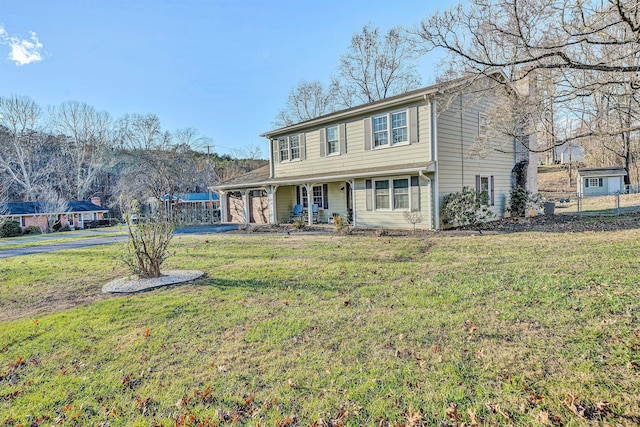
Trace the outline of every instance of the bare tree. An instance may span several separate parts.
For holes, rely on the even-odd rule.
[[[518,100],[520,104],[527,104],[527,117],[536,122],[530,127],[520,129],[529,132],[544,127],[553,146],[590,137],[607,137],[637,131],[640,127],[640,122],[634,120],[608,124],[604,126],[591,119],[602,114],[592,95],[608,96],[612,94],[629,96],[639,89],[640,53],[640,7],[636,1],[608,0],[601,2],[574,2],[566,0],[470,0],[465,6],[460,5],[424,20],[415,31],[422,50],[444,49],[453,68],[472,74],[491,76],[494,70],[502,69],[509,77],[497,83],[513,87],[522,82],[546,89],[546,107],[540,95],[534,93]],[[547,116],[551,108],[552,120]]]
[[[69,162],[68,168],[73,172],[73,194],[79,200],[85,199],[95,180],[105,163],[105,155],[113,139],[113,129],[111,117],[107,112],[99,111],[89,105],[75,101],[68,101],[63,103],[58,107],[51,107],[49,111],[52,129],[64,142],[61,147]]]
[[[340,57],[340,64],[338,68],[338,77],[333,80],[333,90],[340,94],[340,102],[349,107],[358,104],[368,103],[406,92],[419,87],[420,81],[416,66],[417,57],[415,47],[412,40],[404,34],[404,30],[399,27],[392,28],[382,37],[379,29],[370,25],[363,27],[362,31],[353,35],[348,52]]]
[[[283,127],[308,120],[330,113],[336,109],[337,101],[337,94],[333,87],[327,88],[319,81],[301,81],[298,85],[290,90],[285,106],[279,112],[273,124]]]
[[[419,87],[420,80],[416,65],[417,56],[413,40],[407,36],[401,27],[391,28],[384,36],[378,28],[368,25],[363,27],[362,31],[353,35],[347,53],[341,56],[336,76],[332,77],[328,89],[319,81],[303,81],[291,89],[284,108],[280,110],[274,122],[275,126],[287,126],[327,114],[341,108],[347,108],[360,104],[368,103],[406,92]]]
[[[39,184],[46,181],[50,171],[42,164],[47,160],[46,156],[42,156],[42,151],[46,150],[46,139],[41,130],[41,109],[34,101],[27,97],[12,96],[7,98],[0,97],[0,171],[7,175],[12,183],[27,201],[36,201],[36,189]]]

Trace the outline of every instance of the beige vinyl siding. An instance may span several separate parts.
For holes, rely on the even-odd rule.
[[[369,150],[365,150],[365,120],[369,120],[372,115],[389,111],[399,111],[403,109],[383,110],[353,119],[329,124],[326,126],[334,126],[344,122],[346,126],[346,141],[347,153],[322,157],[320,146],[320,132],[324,131],[325,127],[316,127],[305,131],[306,149],[306,160],[277,163],[274,166],[275,178],[316,174],[329,174],[368,168],[395,165],[401,165],[431,160],[430,131],[430,105],[425,102],[408,104],[406,108],[418,106],[418,143],[379,148]]]
[[[286,186],[280,187],[276,190],[276,207],[278,223],[288,223],[289,221],[290,215],[296,202],[296,198],[295,187],[291,186]]]
[[[375,210],[367,211],[366,206],[366,179],[360,179],[355,181],[355,214],[357,218],[357,225],[360,227],[378,227],[402,229],[413,229],[413,225],[406,221],[404,215],[404,211],[377,211]],[[420,212],[423,218],[422,222],[416,224],[416,229],[424,230],[431,229],[432,219],[432,184],[433,176],[428,179],[421,177],[419,178],[420,190]],[[387,176],[378,179],[393,179],[396,177],[385,177]],[[406,178],[405,175],[399,178]]]
[[[437,127],[438,131],[438,167],[439,189],[439,202],[441,207],[444,196],[451,193],[460,191],[465,186],[476,189],[476,175],[489,176],[494,176],[494,205],[492,209],[499,217],[503,216],[511,188],[511,172],[515,159],[514,147],[513,143],[505,139],[504,147],[511,147],[512,152],[502,153],[492,150],[483,158],[473,158],[470,153],[478,135],[478,118],[479,112],[484,111],[489,101],[485,100],[476,105],[470,106],[465,106],[465,94],[456,99],[449,108],[439,114]],[[462,117],[460,111],[460,101],[463,105]]]

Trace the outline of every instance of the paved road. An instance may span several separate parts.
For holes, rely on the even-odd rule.
[[[26,255],[41,253],[46,253],[64,250],[82,248],[100,245],[111,244],[126,241],[128,236],[124,235],[118,235],[118,236],[87,238],[81,240],[66,242],[54,243],[22,248],[8,249],[2,250],[0,247],[0,258],[5,258]]]
[[[32,254],[45,253],[71,249],[75,249],[122,242],[126,242],[128,235],[108,235],[120,231],[116,229],[95,229],[93,230],[79,231],[70,233],[42,235],[27,237],[5,241],[0,241],[0,258],[6,258]],[[187,227],[176,230],[176,234],[204,234],[225,232],[238,229],[237,225],[227,224],[222,225]],[[36,246],[12,249],[2,249],[2,245],[11,245],[20,243],[43,242],[50,240],[60,239],[66,237],[76,237],[78,236],[90,236],[82,239],[68,242],[46,243]]]

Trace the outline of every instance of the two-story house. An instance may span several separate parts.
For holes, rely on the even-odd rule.
[[[439,84],[371,103],[340,111],[262,134],[269,140],[270,165],[214,187],[220,193],[222,222],[288,223],[295,205],[301,205],[309,221],[329,222],[336,213],[351,221],[354,226],[400,228],[412,227],[404,212],[417,212],[422,220],[416,227],[424,229],[439,229],[443,224],[440,212],[444,195],[459,191],[465,186],[488,192],[493,211],[500,217],[504,214],[512,183],[512,170],[519,154],[514,141],[503,141],[502,147],[509,146],[509,150],[491,151],[480,156],[473,154],[478,142],[489,137],[488,129],[491,119],[488,108],[491,103],[501,102],[497,91],[478,97],[468,79]]]

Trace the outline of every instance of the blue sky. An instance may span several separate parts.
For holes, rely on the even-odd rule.
[[[165,130],[191,127],[213,140],[213,151],[223,154],[248,145],[259,145],[266,157],[266,140],[258,135],[272,129],[274,117],[285,102],[290,89],[302,80],[319,80],[327,82],[337,67],[340,55],[346,52],[352,35],[369,23],[384,30],[399,25],[411,27],[444,3],[396,0],[391,2],[374,1],[158,0],[0,0],[0,96],[21,95],[29,96],[43,108],[69,100],[84,102],[117,118],[126,113],[157,114]],[[423,85],[434,82],[436,55],[421,59],[420,68]]]

